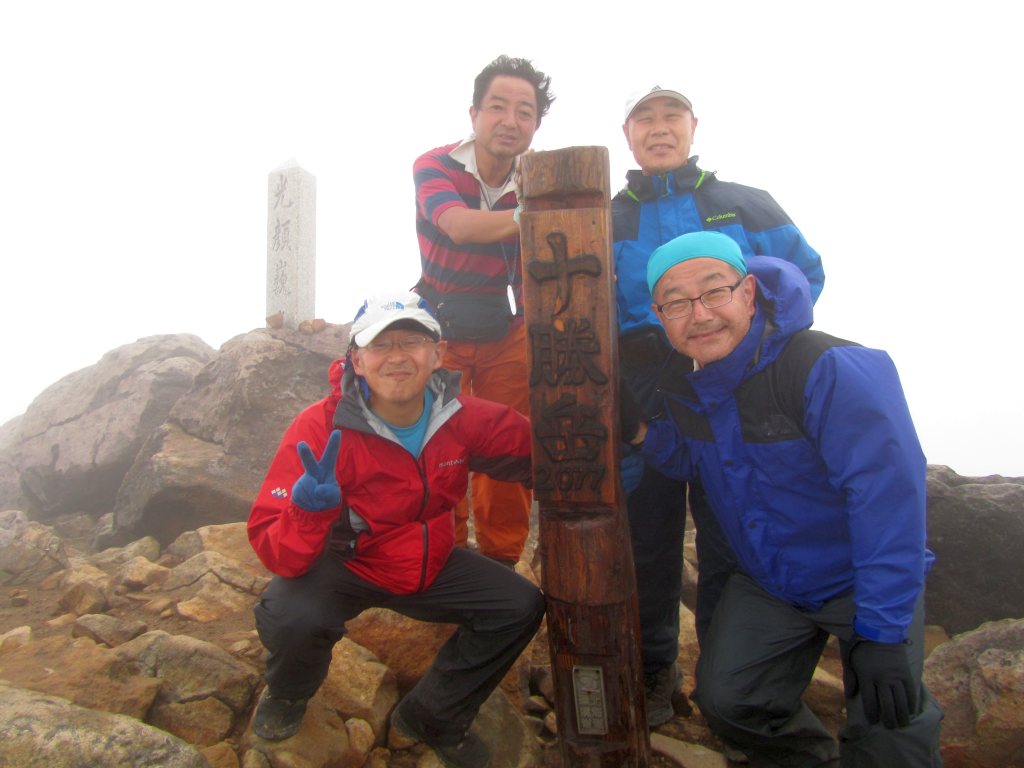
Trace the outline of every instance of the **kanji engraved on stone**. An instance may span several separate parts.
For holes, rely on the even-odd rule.
[[[584,254],[572,258],[568,258],[568,242],[565,234],[561,232],[551,232],[545,237],[553,255],[553,262],[534,259],[527,264],[527,270],[533,279],[541,283],[551,280],[556,280],[556,294],[553,315],[557,315],[564,311],[571,303],[571,275],[582,274],[598,277],[601,273],[601,261],[593,254]]]
[[[597,366],[592,358],[600,354],[600,343],[594,332],[589,319],[557,321],[552,325],[533,325],[530,329],[533,363],[529,385],[534,386],[543,381],[552,386],[565,384],[576,385],[582,384],[588,379],[596,384],[608,384],[608,377]]]
[[[577,403],[577,395],[566,393],[550,405],[543,406],[542,420],[537,423],[534,433],[543,446],[550,459],[555,462],[574,461],[592,462],[599,456],[602,444],[608,439],[608,429],[599,422],[597,409],[592,406]]]
[[[280,251],[286,249],[290,249],[290,230],[291,220],[286,220],[283,222],[278,218],[276,222],[273,234],[273,251]]]
[[[279,174],[277,183],[274,190],[274,196],[275,200],[273,209],[291,207],[293,201],[289,200],[286,203],[284,198],[286,191],[288,180],[284,174]]]

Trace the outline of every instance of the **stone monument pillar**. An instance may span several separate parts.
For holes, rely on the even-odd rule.
[[[282,312],[284,326],[294,330],[302,321],[315,319],[315,236],[316,178],[297,164],[294,158],[269,173],[267,248],[266,311],[267,318]]]

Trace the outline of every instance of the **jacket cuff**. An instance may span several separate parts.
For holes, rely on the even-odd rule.
[[[646,458],[656,459],[658,454],[657,449],[661,437],[660,432],[666,429],[670,431],[672,430],[667,422],[660,422],[656,420],[647,421],[647,431],[645,435],[644,441],[633,448]]]
[[[906,638],[906,629],[893,628],[879,629],[868,626],[855,618],[853,622],[853,629],[860,635],[866,639],[877,642],[894,644],[903,642]]]
[[[330,509],[317,512],[311,512],[303,509],[291,501],[288,508],[288,513],[298,522],[302,524],[321,526],[325,520],[333,520],[341,510],[342,504]]]

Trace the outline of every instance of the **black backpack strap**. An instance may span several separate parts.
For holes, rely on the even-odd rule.
[[[771,443],[807,437],[804,427],[804,394],[809,374],[823,353],[836,346],[861,346],[853,342],[845,340],[815,330],[805,329],[793,334],[775,360],[763,370],[743,382],[734,392],[740,417],[744,441],[748,443]]]

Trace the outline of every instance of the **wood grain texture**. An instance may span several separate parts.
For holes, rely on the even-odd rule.
[[[534,496],[540,501],[540,542],[561,753],[565,767],[642,768],[650,763],[635,575],[624,496],[619,479],[621,452],[618,411],[618,354],[607,149],[600,147],[578,147],[523,156],[524,212],[520,214],[534,471]]]
[[[605,207],[610,205],[610,172],[608,151],[606,147],[593,146],[589,147],[575,147],[559,150],[529,153],[523,156],[522,164],[524,197],[528,199],[547,197],[562,197],[576,195],[592,195],[596,199],[588,205],[558,205],[563,208],[580,207]]]

